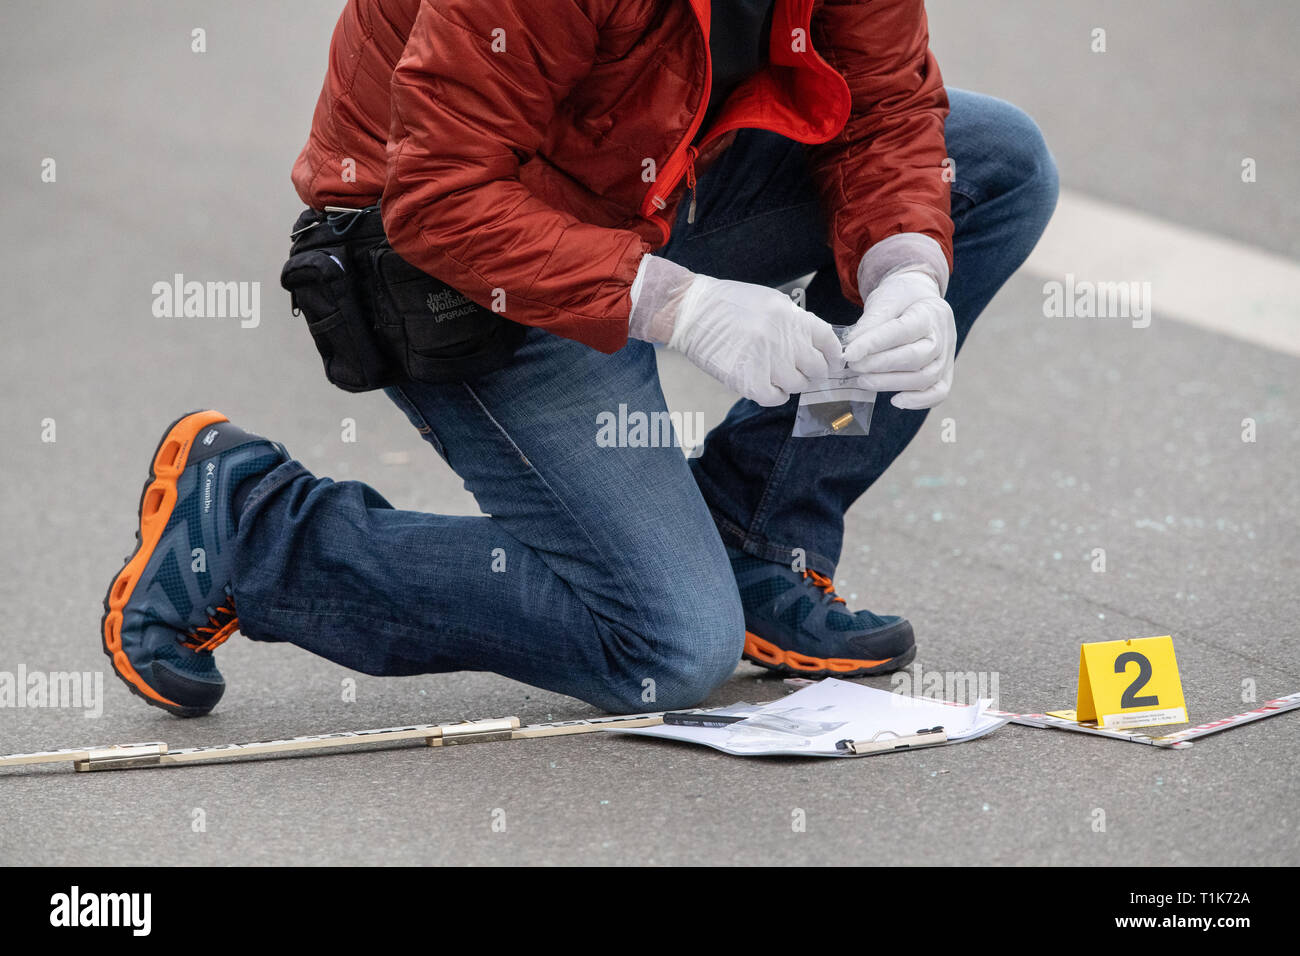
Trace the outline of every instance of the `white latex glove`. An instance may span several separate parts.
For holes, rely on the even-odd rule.
[[[938,282],[929,271],[903,269],[885,276],[865,300],[863,315],[845,336],[844,359],[850,369],[858,373],[861,386],[880,392],[896,392],[890,403],[901,409],[923,409],[935,406],[947,397],[952,383],[956,344],[956,330],[952,309],[941,295]]]
[[[782,405],[795,393],[843,368],[841,344],[830,325],[798,306],[784,293],[766,286],[701,276],[656,255],[644,255],[633,288],[629,335],[644,341],[661,342],[685,355],[692,363],[737,392],[763,406]]]

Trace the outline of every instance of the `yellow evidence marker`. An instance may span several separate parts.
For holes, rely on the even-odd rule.
[[[1188,717],[1171,636],[1083,644],[1081,648],[1076,711],[1048,712],[1052,715],[1080,722],[1094,722],[1105,729],[1119,729],[1188,722]]]

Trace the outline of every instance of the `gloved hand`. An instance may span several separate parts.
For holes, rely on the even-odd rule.
[[[798,306],[784,293],[764,286],[695,274],[663,257],[644,255],[631,291],[633,304],[628,334],[644,341],[663,343],[681,353],[714,378],[762,406],[776,406],[844,365],[840,342],[829,324]]]
[[[938,282],[928,270],[903,269],[887,274],[865,299],[863,315],[845,336],[844,359],[851,370],[860,373],[859,384],[879,392],[896,392],[890,403],[901,409],[922,409],[936,406],[948,396],[952,381],[956,346],[956,331],[953,310],[941,296]]]

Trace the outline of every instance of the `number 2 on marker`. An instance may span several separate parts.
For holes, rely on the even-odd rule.
[[[1158,706],[1159,700],[1157,695],[1138,696],[1137,692],[1149,683],[1152,673],[1152,668],[1149,658],[1137,652],[1129,651],[1117,656],[1113,670],[1118,674],[1126,673],[1128,663],[1137,663],[1139,668],[1136,679],[1128,686],[1121,698],[1120,705],[1123,709]]]

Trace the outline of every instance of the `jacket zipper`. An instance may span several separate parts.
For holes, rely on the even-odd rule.
[[[688,189],[689,203],[687,220],[688,224],[694,223],[696,211],[696,198],[697,194],[694,164],[695,159],[698,155],[698,149],[692,145],[687,149],[687,157],[686,180]]]
[[[692,224],[695,218],[697,191],[694,165],[702,147],[710,141],[728,130],[719,131],[715,128],[696,145],[687,145],[685,152],[685,173],[688,189],[689,200],[687,221]],[[681,173],[676,172],[671,176],[665,176],[654,183],[648,193],[650,210],[663,211],[667,205],[667,194],[671,194],[681,180]],[[670,155],[663,172],[674,169],[682,145],[690,144],[698,130],[704,117],[703,109],[692,122],[683,140]],[[707,107],[712,85],[712,65],[706,37],[705,39],[706,68],[704,97],[701,102]],[[645,212],[647,216],[654,220],[665,234],[665,242],[670,227],[663,219],[652,212]],[[808,3],[808,15],[802,18],[805,30],[810,28],[812,3]],[[832,69],[824,58],[812,50],[817,61],[827,69]],[[778,4],[797,3],[801,0],[774,0]],[[772,130],[786,136],[788,131],[776,129]],[[772,129],[768,125],[755,128]],[[701,27],[697,14],[696,25]],[[666,183],[662,194],[659,190]]]
[[[693,222],[694,214],[694,159],[699,151],[693,146],[687,145],[686,154],[687,160],[686,171],[693,204],[688,211],[689,221]],[[701,102],[703,107],[707,107],[712,85],[712,66],[707,37],[704,37],[706,67],[704,91]],[[658,190],[662,184],[658,177],[650,192],[652,208],[661,211],[667,207],[667,196],[661,194]],[[682,142],[684,144],[690,144],[703,120],[705,109],[702,108],[692,121]],[[680,180],[680,174],[676,174],[669,179],[669,186],[663,191],[670,195]],[[678,155],[679,145],[670,156],[667,167],[672,167],[674,158]],[[694,20],[702,35],[703,31],[697,15]]]
[[[703,138],[698,145],[688,146],[684,154],[685,166],[683,172],[674,172],[672,176],[658,178],[651,194],[651,205],[653,209],[662,211],[667,206],[667,198],[681,181],[684,175],[688,189],[688,196],[691,202],[688,212],[688,223],[694,220],[697,179],[695,172],[695,160],[700,152],[700,148],[716,136],[710,135]],[[688,133],[688,138],[692,138],[699,127],[693,126]],[[670,161],[665,168],[672,169],[676,164]],[[668,184],[661,194],[658,189]]]

